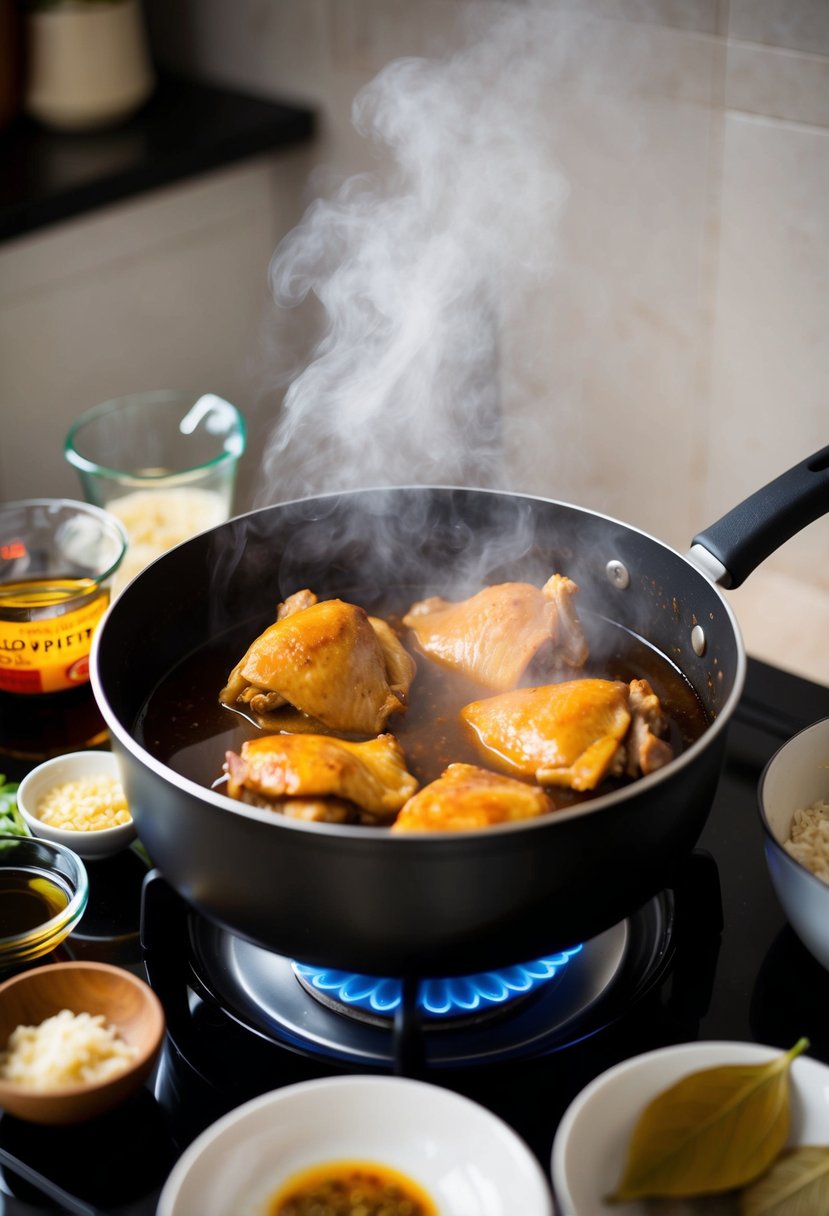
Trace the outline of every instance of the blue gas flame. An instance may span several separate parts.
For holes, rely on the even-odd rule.
[[[532,962],[467,976],[448,978],[424,979],[419,986],[419,1006],[427,1016],[437,1018],[465,1016],[493,1009],[549,983],[583,948],[579,946],[543,957]],[[306,984],[334,1002],[380,1016],[393,1017],[401,1001],[402,985],[399,979],[367,976],[345,971],[311,966],[294,962],[293,968]]]

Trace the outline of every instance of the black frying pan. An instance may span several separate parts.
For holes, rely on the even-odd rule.
[[[92,652],[92,684],[123,770],[140,837],[162,873],[190,904],[218,924],[264,947],[306,962],[392,976],[462,974],[529,959],[588,939],[626,917],[671,881],[703,828],[718,783],[728,723],[741,694],[745,671],[744,649],[733,614],[714,583],[736,586],[777,546],[829,507],[829,447],[780,477],[695,539],[687,557],[622,522],[567,504],[499,492],[429,487],[365,490],[286,503],[238,517],[175,548],[142,572],[117,599],[97,633]],[[379,589],[399,588],[406,603],[428,592],[446,595],[514,577],[542,584],[553,570],[571,575],[581,589],[578,606],[589,634],[637,635],[658,650],[694,689],[711,722],[701,737],[662,770],[583,804],[540,819],[463,834],[391,835],[386,829],[298,822],[242,805],[158,760],[144,734],[147,700],[184,658],[230,637],[222,674],[241,656],[239,636],[251,640],[272,618],[275,603],[302,586],[321,595],[374,600]],[[213,713],[222,678],[211,682],[208,711]]]

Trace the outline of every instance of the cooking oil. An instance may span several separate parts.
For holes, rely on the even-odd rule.
[[[8,867],[0,869],[0,938],[12,937],[31,932],[48,922],[65,910],[70,901],[70,892],[52,876],[31,868]]]
[[[0,584],[0,617],[9,620],[33,620],[42,614],[51,617],[76,609],[86,602],[96,593],[100,594],[99,584],[91,578],[38,578]]]

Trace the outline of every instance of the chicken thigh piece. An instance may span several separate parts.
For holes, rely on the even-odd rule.
[[[501,823],[514,822],[547,814],[555,809],[552,800],[539,787],[465,763],[451,763],[436,780],[425,786],[406,802],[392,825],[392,832],[449,831],[477,830]]]
[[[408,770],[402,748],[393,736],[385,734],[364,742],[351,742],[313,734],[277,734],[243,742],[240,752],[226,752],[227,793],[233,798],[300,818],[323,819],[330,822],[357,821],[372,823],[388,822],[417,789],[417,781]]]
[[[534,779],[541,785],[565,786],[581,792],[595,789],[606,777],[625,774],[631,777],[654,770],[672,758],[672,747],[653,733],[666,727],[659,703],[646,680],[633,681],[631,685],[612,680],[584,679],[538,687],[521,689],[466,705],[461,711],[461,718],[471,729],[480,752],[490,762],[515,775]]]
[[[413,604],[403,619],[403,624],[412,629],[423,652],[442,664],[460,671],[473,680],[496,691],[514,689],[531,663],[547,673],[566,667],[581,668],[588,658],[588,647],[574,603],[579,588],[568,578],[554,573],[541,590],[529,583],[511,582],[489,586],[464,601],[450,602],[436,596]]]
[[[415,671],[415,663],[385,621],[369,617],[361,607],[336,599],[319,601],[309,592],[299,592],[281,605],[275,622],[256,638],[230,675],[219,700],[228,706],[247,705],[256,715],[264,715],[288,704],[334,731],[375,736],[385,729],[389,715],[403,710]]]
[[[646,774],[655,771],[673,758],[673,748],[663,737],[667,731],[667,722],[660,702],[647,680],[635,679],[630,682],[630,704],[632,715],[631,728],[626,742],[627,758],[626,771],[628,776],[635,777],[639,772]]]

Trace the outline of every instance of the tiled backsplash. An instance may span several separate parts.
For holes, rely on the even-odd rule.
[[[548,63],[545,147],[567,179],[569,198],[549,240],[555,244],[556,273],[534,289],[499,339],[504,410],[516,426],[509,449],[510,486],[581,503],[642,527],[684,551],[694,533],[785,468],[829,442],[829,348],[825,324],[829,303],[829,11],[821,0],[546,0],[538,4],[384,0],[297,0],[272,6],[247,0],[229,21],[225,5],[209,0],[200,12],[201,44],[193,59],[185,26],[166,30],[170,55],[229,82],[296,95],[322,108],[324,137],[316,158],[345,175],[373,165],[373,155],[350,126],[349,105],[358,88],[392,60],[409,55],[450,56],[468,38],[469,16],[480,30],[506,11],[540,16],[538,61]],[[750,651],[829,681],[828,518],[812,525],[775,554],[734,596]]]
[[[138,278],[141,354],[149,378],[216,367],[217,352],[234,362],[224,384],[264,429],[287,373],[268,340],[268,314],[250,324],[267,277],[263,202],[289,227],[313,198],[332,193],[331,180],[389,164],[388,152],[358,135],[351,122],[351,103],[360,88],[391,62],[411,55],[448,60],[503,14],[539,19],[531,62],[539,72],[536,115],[513,109],[528,139],[529,171],[546,159],[566,184],[566,202],[551,218],[539,260],[554,268],[505,305],[498,354],[509,487],[573,501],[636,525],[685,551],[694,533],[788,466],[829,442],[829,341],[829,9],[822,0],[550,0],[496,4],[481,0],[220,0],[181,5],[145,0],[157,54],[168,66],[247,91],[311,103],[320,112],[319,139],[283,176],[245,184],[256,221],[256,244],[232,249],[224,226],[216,247],[231,259],[201,281],[229,282],[249,324],[224,341],[222,301],[204,292],[180,326],[173,315],[187,294],[178,292],[163,324],[153,327],[152,283],[135,263],[96,288],[114,297]],[[829,519],[823,519],[784,546],[734,596],[750,652],[829,682]],[[35,377],[38,401],[60,413],[59,384],[76,385],[69,341],[61,346],[62,371],[36,366],[45,320],[60,339],[62,303],[44,301],[24,273],[3,297],[15,326],[11,378],[23,403]],[[84,394],[105,397],[118,378],[118,353],[111,345],[101,356],[105,391],[82,345],[74,347]],[[507,45],[490,60],[494,89],[528,85]],[[480,131],[480,105],[458,135],[457,156]],[[0,454],[0,490],[17,492],[13,469]],[[207,226],[202,223],[198,259],[210,259]],[[499,181],[495,159],[488,188],[523,186]],[[435,110],[435,134],[444,138],[446,116]],[[450,187],[459,164],[450,156],[444,169]]]

